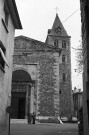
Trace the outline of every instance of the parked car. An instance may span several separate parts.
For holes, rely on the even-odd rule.
[[[77,117],[72,117],[72,121],[70,122],[74,123],[78,123],[78,121]]]
[[[68,123],[66,122],[68,122],[68,118],[64,116],[61,116],[61,118],[62,122]]]
[[[78,121],[77,117],[72,117],[67,121],[70,123],[78,123]]]

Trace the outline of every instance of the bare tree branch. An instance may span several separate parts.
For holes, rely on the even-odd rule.
[[[82,43],[80,42],[81,43],[77,49],[76,50],[76,57],[77,67],[77,71],[78,73],[82,73],[83,71],[83,52]]]

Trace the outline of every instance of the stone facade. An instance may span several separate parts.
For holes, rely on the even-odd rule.
[[[83,53],[83,59],[84,63],[83,72],[83,125],[84,135],[88,135],[89,133],[89,46],[88,48],[89,44],[89,39],[88,41],[89,37],[89,22],[88,24],[89,20],[89,0],[80,0],[81,14],[82,30],[82,37]]]
[[[11,90],[11,86],[12,72],[12,68],[13,64],[12,59],[13,61],[12,57],[14,48],[14,37],[15,29],[20,28],[21,28],[20,22],[18,14],[15,3],[12,3],[12,0],[10,2],[5,0],[0,0],[0,135],[7,135],[8,133],[9,117],[7,116],[9,116],[6,110],[9,105],[10,107]],[[13,20],[12,16],[14,13],[14,19],[16,19],[17,20]]]
[[[13,60],[13,72],[16,70],[24,70],[28,73],[31,78],[35,83],[31,92],[34,91],[33,94],[34,99],[30,102],[30,108],[31,108],[29,113],[31,113],[35,110],[36,115],[43,116],[65,116],[69,117],[71,115],[72,111],[72,104],[71,100],[72,96],[71,85],[71,63],[70,40],[70,36],[68,36],[57,14],[52,28],[49,32],[45,43],[26,37],[22,36],[19,36],[15,38],[15,44]],[[55,33],[54,29],[56,28],[54,27],[59,27],[55,30],[59,31],[60,28],[60,33]],[[32,88],[32,86],[31,82],[29,82],[31,86]],[[54,44],[54,42],[55,38],[56,40]],[[12,85],[13,87],[13,83],[12,81]],[[12,92],[13,94],[13,90],[12,88]],[[60,26],[60,27],[57,26],[61,25]],[[64,79],[63,77],[64,74]]]
[[[42,116],[53,116],[56,114],[54,113],[59,114],[59,76],[57,75],[59,72],[59,68],[58,59],[60,55],[61,50],[59,49],[55,49],[52,47],[47,46],[47,44],[22,36],[15,38],[15,42],[14,55],[14,69],[20,69],[27,70],[27,71],[31,77],[32,80],[35,80],[36,84],[35,82],[36,87],[34,92],[36,93],[37,102],[36,104],[37,108],[36,109],[38,110],[33,110],[38,114]]]

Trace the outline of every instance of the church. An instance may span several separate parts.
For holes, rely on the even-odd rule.
[[[57,13],[53,24],[52,29],[48,29],[48,32],[47,37],[45,43],[40,41],[38,41],[29,37],[22,36],[15,37],[14,45],[13,66],[12,82],[11,99],[11,105],[14,111],[11,115],[11,118],[16,119],[24,119],[29,115],[27,114],[35,112],[36,116],[49,117],[60,116],[64,116],[68,117],[71,116],[72,112],[72,99],[71,68],[71,53],[70,38],[71,38],[67,33]]]

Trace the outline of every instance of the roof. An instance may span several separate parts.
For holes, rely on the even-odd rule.
[[[17,36],[17,37],[15,37],[15,40],[20,40],[19,42],[19,44],[22,44],[22,42],[20,43],[21,40],[24,40],[25,41],[25,46],[22,46],[23,49],[24,47],[27,48],[28,50],[33,51],[34,50],[34,51],[53,51],[53,52],[58,52],[59,54],[61,53],[61,49],[60,48],[55,48],[54,46],[45,43],[28,37],[26,37],[21,35],[21,36]],[[16,47],[16,46],[19,46],[17,45],[17,42],[15,42],[15,49],[19,49],[19,48]],[[21,49],[21,48],[20,49]]]
[[[64,36],[68,37],[68,35],[62,23],[61,22],[61,21],[58,16],[58,15],[57,13],[53,24],[52,29],[49,29],[48,31],[48,35],[59,36]]]
[[[15,29],[22,29],[21,21],[20,20],[17,8],[15,1],[16,0],[5,0],[7,4],[12,18],[14,26],[15,26]]]

